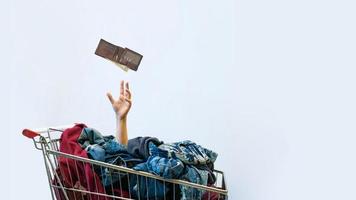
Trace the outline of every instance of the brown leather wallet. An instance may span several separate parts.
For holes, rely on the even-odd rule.
[[[110,43],[102,39],[101,39],[95,52],[95,54],[104,58],[108,59],[112,61],[126,66],[132,70],[137,71],[139,65],[141,61],[143,56],[140,54],[127,48],[123,48]]]

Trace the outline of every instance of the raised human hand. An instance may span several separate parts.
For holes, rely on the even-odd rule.
[[[120,95],[118,99],[116,100],[113,98],[110,92],[107,93],[107,96],[112,105],[117,117],[119,117],[119,119],[125,119],[131,107],[132,103],[131,97],[131,93],[129,88],[129,84],[128,82],[124,83],[124,81],[121,81],[120,84]]]

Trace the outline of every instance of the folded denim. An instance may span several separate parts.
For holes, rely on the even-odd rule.
[[[87,150],[89,158],[111,164],[123,166],[137,170],[147,172],[169,179],[180,179],[203,185],[207,185],[215,182],[215,177],[213,173],[213,164],[217,157],[216,153],[199,145],[189,140],[168,144],[164,144],[156,138],[148,137],[139,137],[130,140],[128,147],[133,147],[128,150],[126,146],[118,143],[113,136],[102,136],[101,133],[91,128],[84,128],[78,139],[78,142],[82,148]],[[130,192],[134,198],[145,199],[162,199],[172,194],[174,185],[165,183],[155,179],[121,172],[103,167],[95,166],[94,169],[101,179],[102,183],[105,187],[110,187],[119,185]],[[201,199],[204,193],[202,190],[192,188],[192,187],[180,185],[173,193],[183,200],[194,199]]]
[[[214,170],[214,163],[218,155],[213,151],[203,147],[191,141],[187,140],[185,141],[168,144],[162,144],[157,147],[159,148],[150,148],[150,154],[152,155],[169,158],[173,158],[181,160],[183,163],[195,166],[197,169],[202,170],[208,171],[208,184],[212,184],[216,182],[216,178],[213,172]]]
[[[152,155],[147,159],[148,160],[144,163],[139,164],[132,169],[149,172],[156,175],[160,176],[164,178],[171,179],[179,178],[184,170],[184,166],[183,162],[177,159],[171,158],[167,158],[154,155]],[[151,142],[149,144],[150,151],[155,151],[156,148],[157,150],[157,146]]]
[[[213,172],[213,164],[217,157],[216,153],[208,149],[202,147],[198,145],[193,142],[187,140],[187,141],[180,142],[169,144],[163,144],[157,147],[157,146],[150,144],[149,148],[151,156],[155,158],[157,157],[162,159],[163,164],[160,166],[167,166],[168,161],[172,160],[181,161],[184,171],[181,170],[178,176],[170,177],[172,178],[176,178],[184,180],[202,185],[206,185],[211,182],[215,182],[215,176]],[[181,194],[181,200],[196,199],[201,199],[204,191],[187,186],[182,185],[180,186]],[[161,175],[157,171],[161,172],[164,171],[168,171],[163,167],[157,167],[154,162],[146,162],[152,169],[156,169],[156,171],[151,170],[154,174]],[[168,175],[172,175],[171,171]]]
[[[149,178],[142,176],[131,175],[130,178],[132,186],[132,191],[134,195],[135,198],[142,199],[162,199],[170,192],[171,188],[170,186],[166,185],[161,181],[151,178]],[[148,167],[147,162],[136,165],[133,169],[140,171],[149,172],[151,172]]]
[[[203,164],[214,163],[218,155],[213,151],[205,148],[189,140],[185,140],[185,141],[167,144],[162,144],[157,147],[162,151],[158,154],[160,155],[164,155],[166,157],[177,158],[184,162],[186,164],[198,165]]]
[[[207,185],[209,173],[209,171],[196,169],[198,168],[192,165],[186,165],[185,171],[184,172],[180,179],[186,180],[190,182],[195,183],[202,185]],[[197,189],[192,188],[188,186],[181,185],[180,190],[181,188],[181,193],[182,195],[181,200],[196,199],[201,199],[205,191]]]
[[[105,161],[106,160],[105,156],[108,154],[110,155],[120,153],[124,153],[128,154],[127,149],[124,145],[120,144],[116,141],[115,137],[111,135],[109,136],[104,136],[98,131],[92,128],[84,128],[78,138],[78,142],[83,149],[87,150],[88,153],[93,159],[101,161]]]
[[[136,165],[143,162],[143,160],[135,157],[128,153],[126,147],[115,140],[114,136],[104,136],[98,131],[92,128],[84,128],[78,138],[78,143],[88,152],[88,157],[95,160],[126,167],[131,168]],[[100,167],[95,165],[94,169],[101,179],[102,182],[105,187],[113,185],[123,177],[126,176],[121,176],[117,172],[117,170],[113,170],[104,167]]]

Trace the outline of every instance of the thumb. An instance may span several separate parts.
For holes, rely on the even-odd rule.
[[[107,95],[108,98],[112,105],[113,104],[114,104],[115,101],[112,96],[111,93],[108,92]]]

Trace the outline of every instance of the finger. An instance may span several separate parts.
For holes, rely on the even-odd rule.
[[[124,95],[124,82],[123,79],[120,83],[120,95]]]
[[[131,94],[130,90],[126,89],[125,92],[126,90],[126,94],[125,94],[128,99],[131,99]]]
[[[130,89],[129,86],[129,82],[126,82],[126,89],[130,90],[128,89]]]
[[[129,103],[131,106],[132,102],[130,99],[126,98],[125,97],[125,101]]]
[[[112,105],[113,104],[114,104],[115,101],[112,96],[111,93],[108,92],[107,95],[108,98]]]

